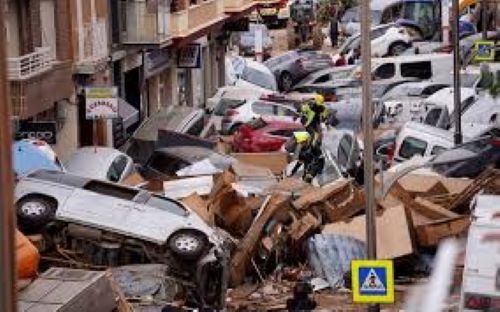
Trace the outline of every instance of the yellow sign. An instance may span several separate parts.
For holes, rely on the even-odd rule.
[[[358,303],[394,303],[394,279],[393,262],[390,260],[353,260],[351,264],[352,276],[352,280],[353,302]]]
[[[476,61],[494,61],[495,59],[495,42],[493,41],[476,41],[474,47],[475,56],[474,59]]]

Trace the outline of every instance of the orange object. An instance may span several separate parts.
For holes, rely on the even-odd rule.
[[[29,239],[20,232],[16,230],[16,255],[17,277],[19,279],[26,279],[33,278],[37,276],[38,267],[40,258],[37,248],[29,241]]]

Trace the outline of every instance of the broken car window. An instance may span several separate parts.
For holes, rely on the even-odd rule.
[[[423,156],[425,152],[427,147],[427,143],[424,141],[411,137],[407,137],[403,142],[400,149],[399,154],[400,157],[407,159],[409,159],[416,155],[420,155]]]

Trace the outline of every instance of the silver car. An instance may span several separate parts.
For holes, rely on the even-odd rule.
[[[56,171],[39,170],[20,179],[16,186],[15,192],[16,210],[19,227],[24,231],[34,232],[41,231],[48,246],[57,246],[56,251],[62,249],[71,250],[78,261],[95,265],[112,266],[135,263],[164,263],[182,272],[190,272],[197,283],[196,287],[202,297],[207,296],[215,299],[213,292],[217,287],[206,284],[208,273],[212,284],[219,282],[220,290],[225,288],[225,252],[222,247],[223,239],[194,212],[181,202],[141,190],[98,180],[94,180]]]

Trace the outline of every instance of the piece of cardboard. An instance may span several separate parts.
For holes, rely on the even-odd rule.
[[[300,198],[299,198],[292,203],[293,207],[299,210],[302,209],[306,209],[311,206],[315,204],[322,203],[330,198],[343,191],[345,191],[350,187],[351,181],[347,180],[339,180],[320,188],[314,188],[307,192],[302,193]]]
[[[122,184],[129,186],[136,186],[145,182],[144,178],[137,172],[134,173],[126,177],[121,183]]]
[[[213,212],[210,212],[208,208],[208,204],[206,200],[203,199],[200,195],[196,193],[192,193],[190,196],[186,197],[181,200],[184,204],[194,211],[208,224],[212,226],[214,225],[214,216]]]
[[[265,168],[270,169],[273,174],[281,174],[285,169],[288,164],[288,154],[283,152],[270,152],[266,153],[236,153],[230,154],[240,162],[256,166]]]
[[[404,176],[398,180],[399,184],[412,196],[432,196],[437,195],[444,194],[448,193],[448,189],[442,184],[440,176],[431,176],[415,174],[409,174]]]
[[[437,247],[440,241],[445,238],[457,236],[466,232],[470,224],[470,218],[467,216],[458,216],[458,217],[443,219],[445,220],[434,221],[422,224],[416,227],[416,232],[419,245],[423,247]]]
[[[300,243],[307,237],[316,229],[320,226],[320,221],[314,216],[310,213],[306,213],[303,217],[293,222],[290,228],[289,233],[290,236],[293,241],[298,244]]]
[[[393,259],[412,254],[414,253],[413,228],[409,217],[403,205],[400,205],[384,211],[382,214],[376,217],[377,235],[377,257],[380,259]],[[366,241],[366,218],[364,215],[352,219],[350,222],[338,222],[325,225],[322,234],[334,234],[348,236],[355,238],[362,241]]]
[[[459,216],[459,215],[446,209],[439,205],[433,203],[421,197],[415,198],[415,203],[411,205],[411,208],[419,213],[424,216],[435,220],[445,218],[454,218]]]

